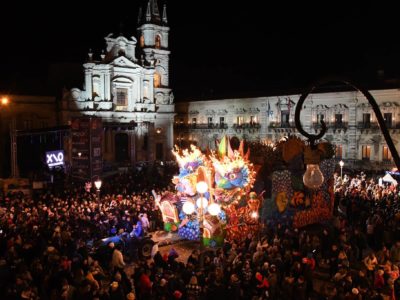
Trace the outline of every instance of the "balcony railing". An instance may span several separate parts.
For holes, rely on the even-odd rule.
[[[326,122],[326,127],[329,129],[347,129],[348,127],[348,123],[346,122]],[[319,129],[321,128],[321,124],[317,122],[313,122],[312,125],[313,128],[315,129]]]
[[[357,129],[379,129],[379,125],[377,123],[373,122],[358,122],[357,125]]]
[[[400,122],[385,122],[386,125],[388,129],[400,129]]]
[[[208,129],[216,129],[214,130],[223,129],[227,129],[228,127],[229,126],[225,123],[206,123],[208,124],[200,123],[201,124],[193,123],[189,124],[185,123],[177,123],[173,125],[175,129],[197,129],[201,130]]]
[[[261,124],[259,123],[246,123],[238,124],[234,123],[232,127],[235,129],[257,129],[261,128]]]
[[[269,124],[269,128],[295,128],[295,126],[294,122],[270,122]]]

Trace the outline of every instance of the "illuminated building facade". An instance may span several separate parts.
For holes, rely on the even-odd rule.
[[[241,139],[274,142],[290,134],[296,134],[294,119],[296,104],[301,94],[299,94],[266,97],[222,99],[205,101],[190,101],[176,104],[175,131],[175,144],[182,145],[194,143],[203,148],[215,149],[215,139],[219,139],[224,135]],[[372,109],[362,94],[356,91],[316,93],[309,96],[301,115],[301,120],[304,128],[311,133],[318,132],[319,120],[324,120],[328,129],[324,137],[336,146],[336,156],[349,162],[363,161],[367,163],[372,162],[380,167],[388,167],[393,165],[392,158],[381,132]],[[398,89],[370,90],[378,103],[382,114],[396,146],[400,146],[400,93]]]
[[[103,151],[103,157],[106,162],[133,163],[137,161],[168,160],[173,144],[174,97],[169,84],[169,52],[168,41],[169,29],[166,11],[166,7],[160,12],[156,0],[149,0],[143,13],[139,13],[137,33],[138,38],[109,34],[105,39],[107,48],[97,58],[91,51],[88,55],[88,61],[83,65],[85,78],[82,89],[74,88],[65,92],[62,99],[61,118],[63,123],[69,123],[73,117],[84,116],[90,117],[95,116],[101,118],[104,126]],[[73,158],[78,153],[69,153]]]

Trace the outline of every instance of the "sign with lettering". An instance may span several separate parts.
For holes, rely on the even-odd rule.
[[[64,151],[62,150],[57,150],[55,151],[50,151],[46,152],[46,162],[49,168],[51,168],[56,166],[60,166],[64,165]]]

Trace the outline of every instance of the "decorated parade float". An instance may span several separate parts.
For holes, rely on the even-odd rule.
[[[271,172],[272,189],[269,197],[266,199],[264,207],[266,222],[273,223],[284,223],[294,227],[299,228],[312,224],[329,222],[333,215],[334,198],[333,187],[333,174],[337,163],[334,157],[334,150],[333,145],[327,142],[322,142],[312,147],[297,137],[291,136],[280,141],[271,148],[270,154],[272,159]]]
[[[285,223],[297,228],[316,223],[322,223],[331,219],[333,207],[333,183],[331,179],[337,162],[333,159],[333,147],[328,143],[320,143],[312,149],[301,140],[295,137],[290,137],[272,146],[269,153],[264,159],[264,164],[270,164],[266,180],[270,180],[272,188],[265,202],[263,193],[258,194],[252,189],[256,178],[256,171],[259,167],[252,164],[249,159],[251,145],[245,153],[244,141],[240,142],[238,149],[232,149],[229,139],[225,137],[218,143],[217,151],[204,154],[194,144],[188,149],[176,148],[173,152],[179,166],[179,174],[172,178],[176,188],[176,193],[167,192],[161,195],[155,195],[157,204],[162,212],[165,230],[178,232],[181,237],[191,240],[198,240],[200,236],[201,222],[203,221],[203,239],[205,244],[210,246],[221,245],[224,239],[231,240],[244,240],[249,234],[256,235],[261,227],[259,212],[263,211],[263,222]],[[206,189],[200,193],[197,187],[199,183],[206,184]]]
[[[255,178],[255,169],[249,160],[249,151],[244,153],[244,144],[243,140],[237,150],[232,149],[228,138],[224,137],[218,144],[218,151],[207,154],[202,153],[196,146],[191,145],[190,149],[182,149],[176,148],[173,152],[179,166],[179,174],[172,179],[176,189],[176,194],[166,193],[162,195],[156,195],[156,201],[162,212],[166,230],[177,230],[179,235],[190,240],[200,239],[200,223],[203,219],[204,230],[203,239],[205,244],[210,246],[221,245],[224,239],[233,240],[243,240],[249,233],[256,234],[259,229],[259,211],[261,204],[261,197],[251,191]],[[196,186],[200,183],[206,183],[207,189],[201,194]]]

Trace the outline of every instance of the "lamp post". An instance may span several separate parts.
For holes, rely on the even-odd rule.
[[[94,182],[96,189],[96,193],[97,201],[100,202],[100,190],[102,185],[102,181],[99,179],[98,179],[95,181]]]
[[[343,175],[342,177],[343,173],[343,169],[344,163],[342,160],[339,162],[340,168],[340,172],[341,182],[343,179]]]
[[[204,254],[203,256],[204,248],[204,229],[205,211],[206,207],[208,213],[213,216],[217,216],[221,211],[220,205],[212,201],[212,197],[210,195],[210,205],[208,202],[207,198],[203,197],[208,190],[208,186],[207,183],[203,181],[199,181],[196,185],[196,191],[201,196],[197,199],[195,204],[191,201],[187,201],[183,204],[182,209],[185,214],[190,215],[194,213],[197,208],[197,216],[199,224],[199,230],[200,252],[200,257],[199,261],[200,265],[200,269],[204,267]]]
[[[311,148],[315,148],[315,142],[323,137],[327,129],[324,121],[322,120],[320,121],[321,125],[321,130],[318,134],[314,135],[308,133],[304,130],[300,121],[300,113],[304,105],[304,102],[308,95],[314,91],[316,87],[325,84],[333,82],[339,82],[344,83],[351,86],[362,93],[366,98],[371,106],[375,114],[382,133],[384,137],[388,147],[392,155],[394,161],[399,171],[400,169],[400,158],[398,153],[392,140],[388,130],[381,112],[377,103],[371,93],[366,89],[347,80],[332,78],[334,79],[329,79],[321,80],[315,83],[301,95],[295,109],[295,124],[297,131],[308,139]]]
[[[11,165],[11,177],[14,178],[18,178],[19,176],[18,164],[17,151],[17,135],[16,122],[16,118],[14,114],[11,118],[11,122],[9,126],[10,142]],[[9,106],[10,104],[10,100],[7,96],[3,96],[0,101],[0,106],[5,107]]]
[[[196,201],[197,206],[199,210],[199,225],[200,253],[200,268],[202,269],[204,266],[204,214],[204,210],[208,203],[206,198],[204,198],[204,194],[208,191],[208,186],[206,182],[202,181],[201,181],[196,184],[196,189],[199,194],[200,194],[200,198]]]
[[[0,100],[0,131],[1,137],[3,132],[2,130],[3,126],[2,115],[1,117],[2,111],[2,109],[8,106],[9,102],[9,98],[7,96],[3,96]],[[4,141],[4,139],[2,138],[0,143],[1,149],[0,154],[3,158],[4,156],[3,149],[4,149],[3,145]],[[2,159],[1,162],[0,167],[2,173],[4,159]]]

